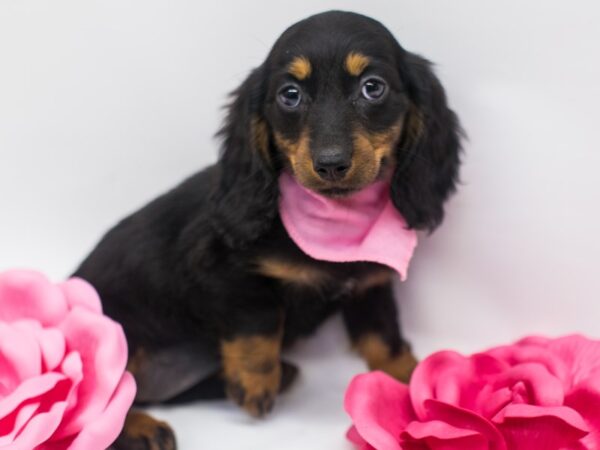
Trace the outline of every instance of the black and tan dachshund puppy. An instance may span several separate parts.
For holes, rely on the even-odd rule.
[[[300,336],[311,334],[332,312],[341,311],[353,344],[372,369],[381,369],[400,379],[407,379],[415,363],[400,332],[392,285],[392,269],[368,262],[336,263],[315,260],[303,253],[287,235],[278,214],[278,174],[287,169],[301,185],[326,196],[341,197],[373,183],[387,173],[391,175],[391,200],[411,228],[431,231],[442,222],[444,203],[455,188],[460,158],[460,130],[456,115],[448,108],[445,94],[428,61],[403,49],[383,24],[355,13],[332,11],[310,17],[284,31],[261,66],[255,69],[234,93],[221,134],[223,143],[219,161],[125,219],[110,231],[75,273],[98,288],[107,314],[123,325],[130,347],[130,368],[138,381],[140,402],[156,402],[227,396],[255,417],[268,413],[279,390],[293,378],[296,369],[280,360],[281,350]],[[174,448],[171,430],[141,413],[131,413],[115,448]]]

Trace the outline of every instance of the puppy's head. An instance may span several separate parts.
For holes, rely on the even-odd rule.
[[[325,195],[340,196],[354,192],[370,184],[392,167],[396,156],[394,150],[399,142],[410,102],[398,67],[399,48],[396,42],[382,25],[365,17],[350,13],[332,12],[312,17],[295,25],[286,31],[276,43],[266,63],[270,76],[265,103],[264,115],[271,128],[276,148],[299,182],[308,188]]]
[[[260,192],[267,193],[270,202],[276,202],[275,181],[280,170],[289,170],[302,185],[323,195],[337,197],[351,194],[384,177],[390,178],[392,200],[412,228],[434,229],[443,218],[443,202],[454,189],[458,170],[460,145],[458,120],[447,106],[444,91],[427,61],[404,50],[385,27],[375,20],[353,13],[333,11],[312,16],[288,28],[277,41],[263,64],[252,73],[236,93],[224,129],[225,145],[221,162],[239,171],[230,182],[230,190],[242,179],[252,179],[262,184],[262,189],[245,192],[260,202]],[[240,179],[239,169],[247,171]]]

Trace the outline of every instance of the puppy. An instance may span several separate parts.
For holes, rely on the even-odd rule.
[[[130,347],[130,368],[139,384],[138,402],[170,402],[227,396],[255,417],[270,411],[277,393],[291,382],[297,369],[281,360],[281,350],[300,336],[311,334],[331,313],[341,311],[352,342],[371,368],[382,370],[405,381],[416,363],[400,333],[392,286],[393,271],[388,265],[363,259],[340,262],[312,257],[290,237],[290,228],[281,220],[282,178],[304,196],[341,204],[376,185],[386,187],[381,195],[388,198],[398,223],[399,240],[415,230],[434,230],[444,218],[443,204],[455,189],[460,157],[460,127],[456,116],[447,106],[445,94],[428,61],[403,49],[385,27],[375,20],[353,13],[335,11],[314,15],[288,28],[277,41],[262,65],[253,71],[234,93],[220,136],[224,139],[218,163],[196,174],[112,228],[74,274],[91,282],[101,295],[106,313],[123,325]],[[174,449],[174,437],[167,426],[141,413],[131,413],[114,448]]]

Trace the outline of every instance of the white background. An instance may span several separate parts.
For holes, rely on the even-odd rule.
[[[336,7],[361,12],[383,21],[406,48],[432,59],[469,136],[460,191],[449,205],[446,223],[430,238],[423,236],[407,283],[399,289],[405,330],[420,357],[444,347],[473,351],[530,333],[560,334],[576,331],[599,337],[600,307],[600,154],[598,130],[600,126],[600,8],[598,2],[508,1],[264,1],[163,1],[1,0],[0,5],[0,269],[18,266],[40,268],[57,280],[69,274],[109,225],[216,158],[217,143],[211,138],[220,121],[226,93],[240,83],[251,68],[260,64],[274,40],[288,25],[312,13]],[[348,449],[343,437],[348,421],[341,406],[345,384],[365,366],[351,354],[337,319],[332,321],[314,338],[303,343],[290,357],[304,368],[302,378],[292,391],[280,399],[274,414],[266,421],[252,421],[226,402],[155,411],[175,426],[182,449]]]

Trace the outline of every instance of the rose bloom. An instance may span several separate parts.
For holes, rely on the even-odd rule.
[[[39,272],[14,270],[0,273],[0,449],[21,450],[104,450],[115,440],[122,428],[126,414],[135,397],[135,381],[125,369],[127,358],[127,346],[122,328],[102,314],[100,300],[94,289],[82,279],[72,279],[57,285],[52,283]]]
[[[530,337],[508,346],[499,347],[467,357],[452,351],[435,353],[419,364],[407,386],[380,372],[373,372],[355,377],[346,392],[345,407],[354,423],[347,436],[360,450],[537,450],[600,450],[600,342],[589,340],[578,334],[557,339]]]

